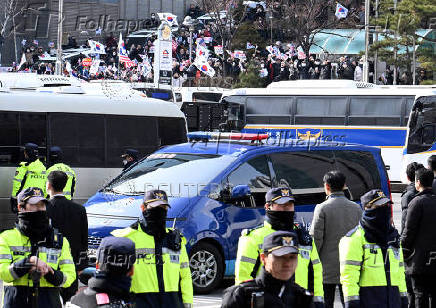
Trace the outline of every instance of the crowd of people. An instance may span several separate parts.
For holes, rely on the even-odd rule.
[[[266,85],[274,81],[304,79],[346,79],[358,81],[362,81],[363,69],[363,60],[356,55],[352,56],[331,57],[323,54],[317,55],[307,55],[298,50],[293,42],[282,42],[278,40],[269,49],[257,46],[257,42],[248,42],[245,50],[229,51],[214,47],[222,45],[217,23],[210,21],[199,21],[196,25],[192,34],[192,46],[190,46],[190,35],[189,28],[181,25],[173,33],[173,61],[172,78],[174,86],[190,85],[201,77],[206,77],[195,63],[198,45],[204,47],[208,50],[208,64],[215,72],[213,77],[231,77],[233,84],[237,82],[240,76],[249,69],[254,70]],[[81,62],[85,58],[89,58],[89,55],[82,54],[66,59],[63,73],[68,76],[73,76],[87,80],[100,79],[118,79],[130,82],[153,82],[154,50],[155,34],[147,37],[126,39],[127,52],[129,57],[136,65],[126,67],[124,63],[119,63],[118,50],[118,41],[113,33],[106,33],[106,37],[98,36],[94,39],[99,40],[105,45],[106,53],[95,55],[95,59],[101,60],[98,68],[93,71],[90,66],[90,62]],[[24,63],[14,63],[12,70],[25,70],[35,72],[39,74],[55,74],[53,59],[57,54],[52,42],[46,50],[33,42],[23,45]],[[242,22],[249,22],[254,24],[260,36],[267,42],[269,33],[265,29],[265,7],[260,4],[253,6],[247,6],[245,16]],[[380,84],[394,84],[393,71],[388,67],[384,73],[374,79],[373,65],[370,64],[369,81]],[[80,47],[89,48],[88,38],[78,43],[76,37],[68,35],[68,44],[62,46],[67,49]],[[397,74],[397,83],[402,84],[412,84],[412,76],[406,71]],[[205,13],[197,6],[191,5],[186,14],[194,20]],[[426,79],[425,70],[416,75],[417,84]],[[158,19],[152,15],[151,26],[157,27]],[[280,31],[274,33],[275,39],[281,39]],[[280,9],[273,10],[273,14],[280,14]],[[47,61],[47,57],[51,57],[51,61]]]

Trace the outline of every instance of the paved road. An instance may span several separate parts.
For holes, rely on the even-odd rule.
[[[223,286],[212,293],[207,295],[198,295],[194,296],[194,307],[200,307],[217,308],[221,306],[222,295],[224,288],[231,285],[233,281],[227,280],[223,283]],[[394,208],[394,222],[396,227],[400,229],[401,221],[400,193],[393,194]],[[341,308],[339,297],[336,298],[335,304],[335,308]],[[2,297],[2,283],[0,280],[0,300]]]

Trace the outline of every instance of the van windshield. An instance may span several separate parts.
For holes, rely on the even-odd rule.
[[[190,197],[195,196],[221,172],[237,158],[228,155],[220,156],[221,155],[200,154],[156,153],[149,156],[127,171],[106,186],[102,191],[112,192],[117,194],[132,195],[142,195],[146,190],[158,189],[165,190],[169,197]]]

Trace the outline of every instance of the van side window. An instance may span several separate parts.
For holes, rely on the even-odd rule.
[[[255,203],[256,207],[263,207],[265,202],[265,194],[271,187],[271,178],[266,156],[260,156],[249,160],[238,167],[232,172],[230,174],[227,179],[228,185],[232,188],[238,185],[248,185]],[[250,203],[247,199],[244,206],[248,207]]]
[[[380,178],[378,169],[376,163],[372,154],[368,152],[358,151],[333,151],[335,156],[336,165],[339,170],[345,174],[346,178],[346,184],[351,195],[351,199],[354,201],[358,201],[362,195],[372,189],[381,188]]]
[[[274,186],[287,186],[291,188],[296,200],[296,205],[303,204],[316,204],[325,200],[325,195],[323,185],[323,177],[326,172],[334,169],[333,158],[331,151],[317,151],[309,152],[304,151],[300,152],[285,152],[273,153],[270,155],[275,174]]]

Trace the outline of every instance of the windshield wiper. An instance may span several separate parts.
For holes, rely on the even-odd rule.
[[[101,189],[100,192],[109,192],[117,194],[120,194],[112,189],[114,188],[107,187],[105,187]]]
[[[133,195],[135,196],[144,195],[144,192],[130,191],[126,192],[122,192],[124,193],[117,192],[120,194],[127,195]]]

